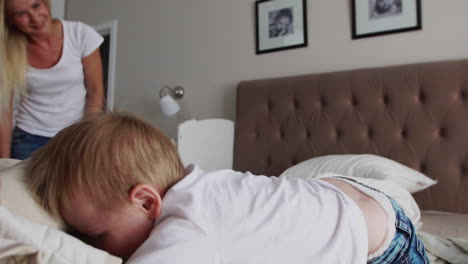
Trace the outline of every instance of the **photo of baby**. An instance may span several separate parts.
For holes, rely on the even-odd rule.
[[[307,0],[257,0],[255,5],[256,19],[256,54],[260,54],[268,52],[278,51],[287,49],[303,47],[307,46]],[[368,0],[364,0],[366,5]]]
[[[269,38],[274,38],[289,35],[294,33],[293,20],[293,8],[291,7],[289,8],[285,8],[269,12],[268,14],[269,18]]]
[[[402,0],[369,0],[369,19],[378,19],[380,18],[393,16],[402,14]]]

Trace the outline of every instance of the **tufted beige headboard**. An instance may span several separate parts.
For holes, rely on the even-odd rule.
[[[257,174],[277,175],[294,164],[313,157],[330,154],[354,154],[371,153],[393,159],[422,172],[434,179],[438,179],[438,184],[415,195],[420,207],[427,209],[468,213],[468,60],[447,61],[365,69],[241,82],[238,86],[234,160],[234,168],[241,171],[250,171]]]

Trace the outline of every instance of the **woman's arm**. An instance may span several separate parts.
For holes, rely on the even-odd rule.
[[[86,90],[87,90],[86,98],[85,113],[99,112],[103,110],[104,97],[103,74],[102,63],[99,48],[87,56],[83,58],[82,61],[84,72]]]
[[[0,121],[0,158],[10,158],[11,144],[12,129],[13,121],[13,113],[12,100],[10,100],[10,103],[8,108],[4,110],[3,116],[2,117]]]

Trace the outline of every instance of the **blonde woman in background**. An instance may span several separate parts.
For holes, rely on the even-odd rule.
[[[74,22],[55,19],[51,17],[49,0],[0,0],[0,113],[2,117],[0,124],[0,158],[27,159],[31,153],[43,145],[60,130],[81,118],[85,113],[101,111],[103,107],[104,93],[102,71],[102,65],[99,48],[104,39],[89,26],[80,22]],[[16,113],[13,117],[14,97],[18,97]]]

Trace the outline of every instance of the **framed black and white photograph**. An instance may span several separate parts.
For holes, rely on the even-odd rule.
[[[421,29],[421,0],[352,0],[352,38],[355,39],[375,36],[387,34],[404,32]]]
[[[306,0],[261,0],[256,2],[256,53],[259,54],[276,51],[307,46],[307,25],[306,4]]]

